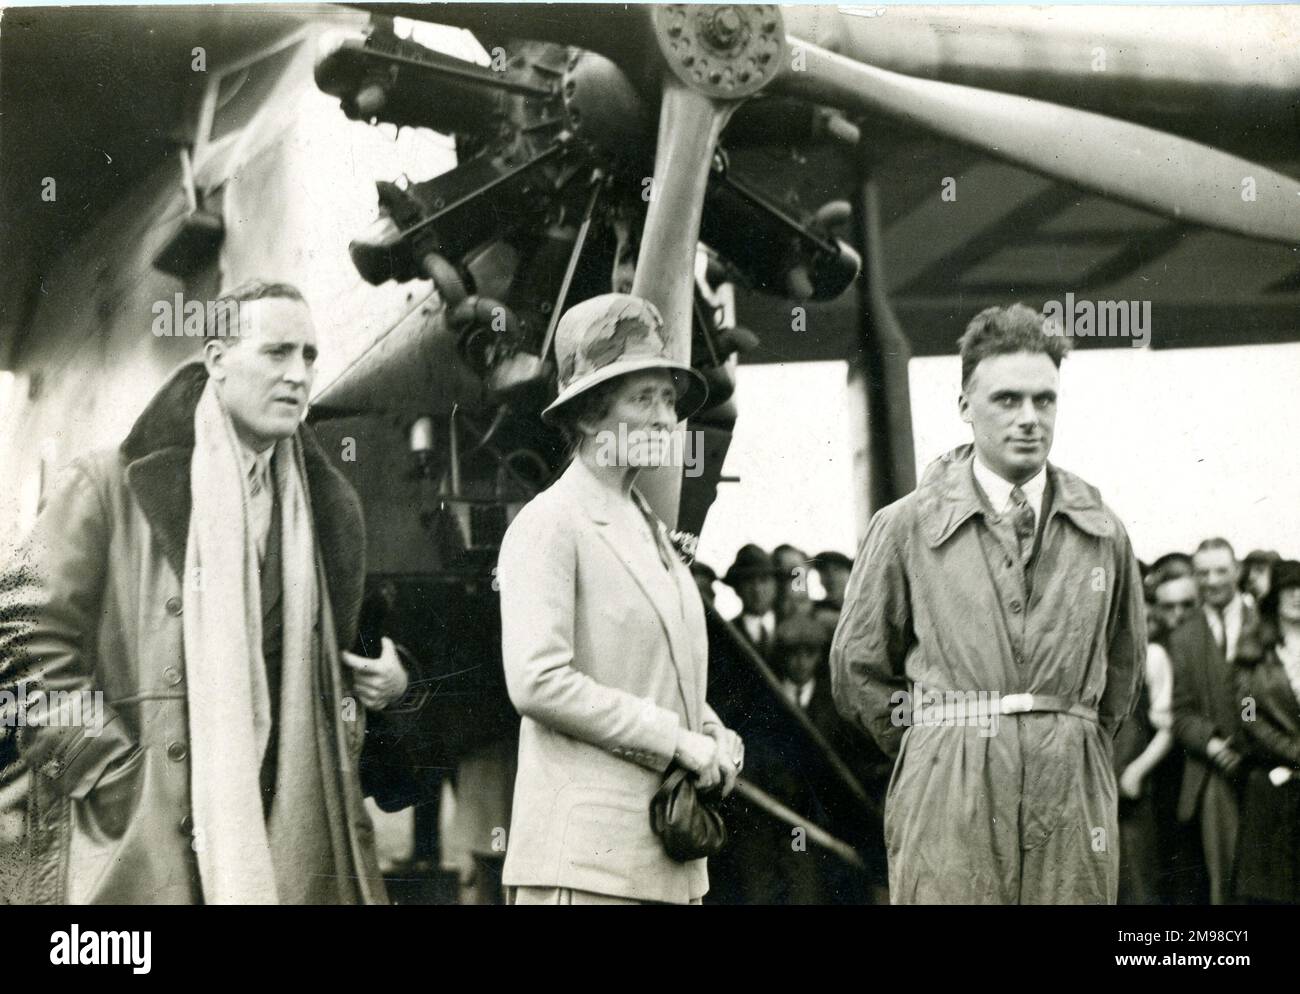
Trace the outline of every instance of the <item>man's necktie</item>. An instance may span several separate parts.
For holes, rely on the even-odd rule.
[[[249,498],[249,522],[256,545],[260,564],[266,553],[267,537],[274,508],[269,463],[265,464],[260,460],[255,460],[248,474]]]
[[[1226,619],[1224,610],[1215,608],[1215,613],[1218,620],[1218,624],[1214,631],[1215,638],[1218,645],[1226,660],[1227,657],[1227,642]]]
[[[1026,562],[1031,552],[1036,529],[1036,515],[1024,492],[1020,487],[1016,486],[1011,490],[1012,512],[1014,529],[1018,541],[1021,560]]]

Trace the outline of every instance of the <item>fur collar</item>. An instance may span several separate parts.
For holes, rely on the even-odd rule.
[[[189,362],[177,369],[150,401],[121,446],[128,485],[146,517],[167,560],[180,577],[183,570],[191,507],[190,466],[195,442],[193,424],[195,410],[208,378],[202,362]],[[353,488],[329,461],[310,428],[303,424],[298,431],[303,449],[309,499],[341,645],[349,648],[355,638],[365,573],[364,563],[365,539],[361,504]]]

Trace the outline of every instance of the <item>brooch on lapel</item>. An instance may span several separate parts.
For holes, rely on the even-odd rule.
[[[676,530],[669,533],[670,542],[686,566],[690,567],[695,561],[698,546],[699,536],[688,531]]]

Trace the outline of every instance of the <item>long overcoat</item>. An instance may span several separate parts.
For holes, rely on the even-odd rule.
[[[102,726],[76,719],[20,728],[20,752],[31,778],[27,802],[27,853],[16,899],[25,903],[199,903],[201,899],[190,808],[190,766],[182,624],[184,559],[191,505],[190,479],[194,412],[208,376],[201,362],[181,367],[152,399],[121,446],[75,460],[52,487],[32,534],[5,569],[0,587],[0,687],[78,692],[61,698],[64,708],[80,707],[80,691],[103,692]],[[312,514],[340,645],[347,648],[355,637],[364,581],[364,525],[358,498],[304,426],[300,428]],[[364,903],[387,902],[358,778],[357,760],[364,738],[364,708],[344,706],[347,676],[327,675],[337,756],[351,860]]]
[[[832,650],[833,691],[842,715],[861,724],[896,762],[887,794],[885,827],[893,903],[1114,903],[1118,884],[1117,788],[1112,766],[1112,738],[1133,706],[1145,651],[1145,615],[1137,566],[1124,528],[1093,487],[1049,463],[1044,525],[1029,584],[1015,550],[999,538],[972,470],[973,448],[967,444],[931,464],[916,491],[876,513],[855,564]],[[1099,721],[1064,713],[1040,711],[979,720],[976,700],[1025,693],[1053,696],[1097,710]],[[917,724],[913,704],[920,703],[922,723],[940,712],[924,709],[934,693],[969,703],[967,723]]]

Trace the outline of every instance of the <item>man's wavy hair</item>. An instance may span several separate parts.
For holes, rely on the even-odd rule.
[[[961,357],[962,387],[964,391],[980,361],[993,356],[1025,352],[1046,354],[1058,369],[1062,360],[1070,350],[1070,343],[1067,337],[1046,333],[1046,317],[1020,302],[1006,307],[990,307],[978,313],[968,324],[965,332],[957,342]]]
[[[238,309],[240,304],[261,299],[285,299],[306,303],[305,299],[300,290],[291,284],[253,279],[244,282],[218,296],[206,310],[205,339],[236,339],[242,330],[238,320]]]

